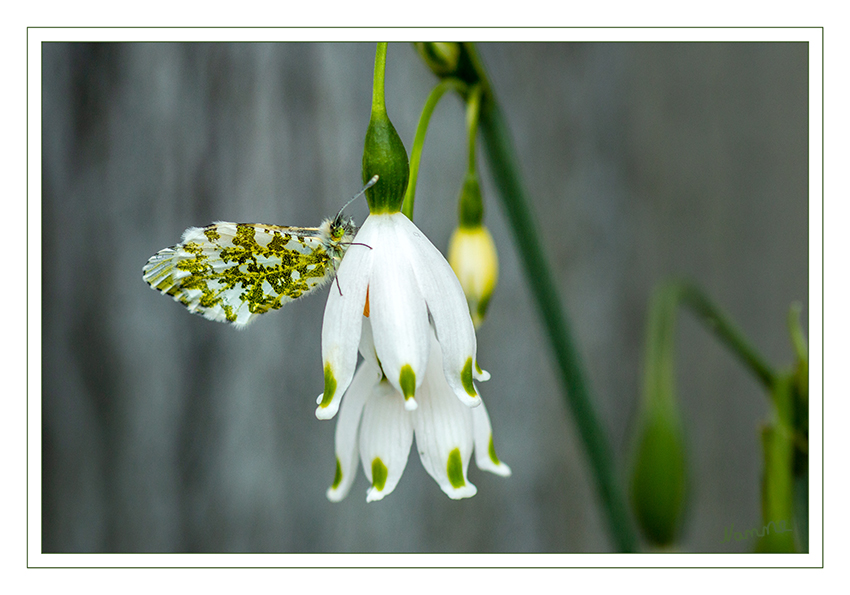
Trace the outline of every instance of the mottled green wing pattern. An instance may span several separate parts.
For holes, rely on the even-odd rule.
[[[162,250],[149,259],[143,270],[143,279],[154,289],[171,296],[191,311],[211,320],[230,323],[242,328],[259,314],[272,310],[309,293],[331,279],[345,246],[327,237],[327,221],[321,228],[304,228],[242,223],[217,222],[204,228],[190,228],[185,231],[180,244]]]

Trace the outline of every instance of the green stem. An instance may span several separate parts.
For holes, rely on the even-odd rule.
[[[378,42],[376,48],[373,82],[372,112],[385,113],[386,109],[384,88],[387,50],[388,42]]]
[[[461,93],[467,88],[459,79],[447,78],[436,85],[427,98],[422,110],[415,134],[410,161],[410,177],[401,211],[412,221],[419,166],[430,118],[436,106],[446,91],[453,89]]]
[[[481,86],[477,84],[469,95],[467,102],[467,126],[468,148],[468,166],[467,175],[476,175],[476,156],[477,134],[481,100]]]
[[[409,178],[409,163],[405,147],[387,114],[384,89],[387,43],[378,43],[376,48],[372,106],[369,123],[365,136],[362,163],[362,181],[366,185],[374,176],[378,176],[377,183],[366,191],[366,198],[371,214],[388,214],[400,212]]]
[[[768,391],[773,388],[777,378],[777,374],[761,357],[758,353],[749,343],[735,324],[699,290],[694,286],[683,282],[679,287],[679,293],[682,303],[686,305],[705,323],[707,327],[725,343],[740,359],[764,386]]]
[[[552,277],[545,253],[540,242],[541,235],[523,186],[504,118],[486,80],[486,74],[471,45],[464,45],[465,49],[485,92],[479,123],[490,164],[490,169],[513,231],[518,250],[560,372],[561,380],[566,390],[566,400],[577,426],[586,451],[612,536],[619,551],[635,551],[637,541],[628,513],[621,485],[617,482],[612,453],[607,437],[593,406],[593,399],[587,383],[579,354],[573,343],[570,325],[562,310],[558,290]]]

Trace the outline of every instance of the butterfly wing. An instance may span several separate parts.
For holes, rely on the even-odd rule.
[[[318,228],[303,228],[241,223],[217,222],[203,228],[189,228],[184,232],[181,243],[162,250],[150,258],[143,269],[143,279],[154,289],[171,296],[191,311],[211,320],[230,323],[242,328],[258,315],[306,295],[333,277],[334,265]]]

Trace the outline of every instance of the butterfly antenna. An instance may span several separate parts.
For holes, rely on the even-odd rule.
[[[380,177],[376,174],[367,182],[360,192],[359,192],[342,207],[339,211],[336,217],[337,221],[341,216],[343,211],[353,202],[361,196],[370,188],[376,184],[379,178]]]
[[[336,222],[340,222],[343,211],[354,201],[365,193],[370,188],[376,184],[379,179],[379,175],[376,174],[367,182],[361,190],[340,209],[335,219]],[[334,280],[337,286],[340,296],[342,296],[342,291],[339,283],[338,276],[334,275]],[[348,244],[350,245],[356,244],[352,242]],[[366,244],[357,244],[361,246]],[[368,246],[371,250],[371,246]]]

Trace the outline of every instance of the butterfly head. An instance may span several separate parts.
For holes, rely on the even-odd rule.
[[[318,230],[323,240],[326,249],[333,258],[338,259],[343,255],[350,244],[351,244],[358,229],[352,218],[343,216],[339,214],[333,219],[326,219]]]
[[[337,243],[346,241],[350,242],[352,240],[358,229],[352,217],[344,218],[340,212],[330,223],[329,228],[329,237],[331,241]]]

